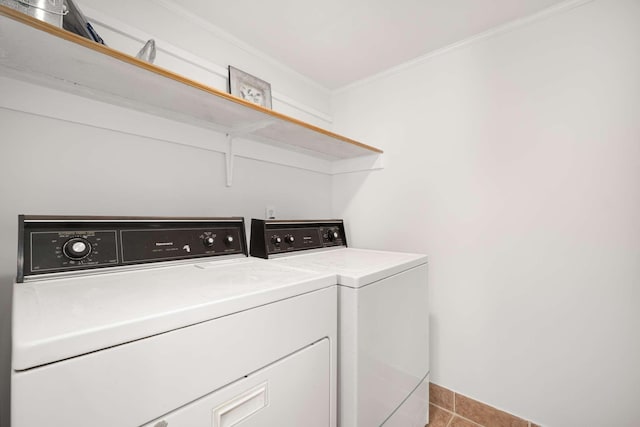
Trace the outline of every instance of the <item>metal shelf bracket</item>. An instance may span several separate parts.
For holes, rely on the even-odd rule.
[[[227,151],[225,152],[226,168],[226,187],[232,187],[234,156],[233,146],[234,138],[245,136],[261,129],[263,129],[276,123],[274,120],[263,120],[243,126],[234,128],[230,132],[226,133],[227,147]]]
[[[233,145],[233,136],[230,134],[226,134],[227,144],[227,150],[225,154],[226,166],[226,187],[232,187],[233,171],[234,160]]]

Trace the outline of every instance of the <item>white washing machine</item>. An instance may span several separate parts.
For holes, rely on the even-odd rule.
[[[335,275],[291,269],[281,265],[247,257],[244,221],[240,218],[195,219],[191,218],[118,218],[38,217],[20,216],[18,278],[14,288],[13,319],[12,426],[117,427],[137,426],[160,427],[180,427],[335,426],[337,316]]]
[[[338,426],[343,427],[423,427],[428,421],[429,345],[429,322],[427,302],[427,259],[425,255],[348,248],[343,220],[301,221],[261,220],[253,219],[251,233],[251,255],[269,259],[272,264],[292,267],[307,271],[335,274],[338,287],[339,311],[338,332]]]

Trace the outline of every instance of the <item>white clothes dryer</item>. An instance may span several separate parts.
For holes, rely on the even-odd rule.
[[[151,218],[43,217],[21,216],[18,279],[14,286],[13,315],[12,426],[117,427],[137,426],[164,427],[335,426],[337,317],[335,275],[328,273],[315,273],[247,257],[243,218]]]
[[[343,427],[423,427],[428,421],[429,361],[429,331],[427,273],[427,256],[416,254],[348,248],[343,220],[323,220],[293,221],[252,219],[250,255],[270,259],[272,264],[298,268],[302,270],[335,274],[338,287],[338,426]]]

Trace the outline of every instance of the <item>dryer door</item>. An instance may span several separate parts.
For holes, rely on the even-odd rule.
[[[332,425],[330,417],[330,377],[330,344],[328,339],[323,339],[255,372],[248,375],[183,407],[145,425],[144,427],[180,427],[184,426],[201,427],[261,427],[268,426],[291,427],[326,427]]]

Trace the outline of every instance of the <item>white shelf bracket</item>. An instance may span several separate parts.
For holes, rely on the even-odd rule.
[[[233,147],[233,135],[228,133],[226,136],[228,146],[225,154],[226,166],[226,187],[232,187],[233,171],[234,158]]]
[[[247,135],[276,123],[274,120],[263,120],[243,126],[234,128],[226,134],[226,137],[228,146],[225,154],[226,164],[226,187],[232,187],[234,157],[233,144],[234,138],[240,137]]]

